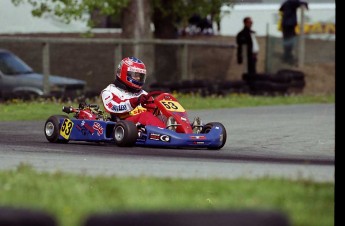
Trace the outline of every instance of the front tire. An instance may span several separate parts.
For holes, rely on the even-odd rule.
[[[116,123],[113,130],[113,138],[116,144],[121,147],[129,147],[134,146],[138,137],[138,131],[136,126],[133,122],[124,120],[121,120]]]
[[[218,122],[210,122],[205,125],[202,130],[201,133],[209,133],[212,128],[216,126],[220,127],[222,131],[221,136],[220,134],[221,143],[219,146],[213,147],[215,146],[209,147],[208,148],[208,149],[213,150],[218,150],[222,148],[225,144],[227,139],[227,133],[225,128],[223,124]]]
[[[46,120],[44,128],[44,132],[47,140],[52,143],[68,143],[69,140],[59,140],[60,123],[60,119],[63,118],[68,118],[68,116],[64,115],[55,115],[51,116]]]

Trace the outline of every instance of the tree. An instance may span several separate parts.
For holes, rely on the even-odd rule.
[[[229,5],[233,4],[234,0],[12,0],[13,4],[17,5],[26,2],[32,5],[32,15],[39,17],[47,13],[52,14],[69,24],[72,20],[82,20],[86,21],[91,29],[95,23],[90,17],[91,13],[97,10],[101,15],[114,16],[121,15],[122,38],[144,39],[148,39],[152,37],[163,39],[173,39],[178,37],[178,29],[187,25],[190,17],[195,14],[205,17],[209,15],[219,23],[220,17],[220,9],[223,4]],[[169,77],[163,79],[179,77],[174,73],[177,63],[176,49],[161,46],[155,50],[156,56],[168,56],[169,58],[160,58],[159,63],[155,63],[155,70],[157,75],[161,76],[161,70],[168,71],[172,73]],[[155,28],[153,35],[150,26],[152,22]],[[139,52],[140,50],[134,48],[134,54]]]
[[[174,39],[178,37],[178,29],[186,27],[191,16],[196,14],[203,18],[210,14],[211,17],[219,20],[220,16],[220,9],[223,4],[230,4],[229,1],[219,0],[152,0],[153,15],[152,20],[155,27],[154,34],[154,38],[167,39]],[[155,56],[170,56],[165,58],[156,57],[155,68],[155,77],[165,81],[175,81],[181,76],[176,69],[179,61],[177,52],[175,47],[166,45],[155,48]],[[163,74],[167,71],[169,71],[169,75]]]
[[[202,18],[211,15],[214,20],[219,22],[220,17],[220,9],[223,4],[232,5],[235,0],[11,0],[14,5],[18,5],[25,2],[32,5],[32,15],[39,17],[47,13],[52,14],[58,18],[62,19],[65,23],[69,23],[73,20],[84,20],[88,22],[88,25],[91,29],[95,24],[89,16],[93,11],[98,10],[101,15],[114,16],[121,14],[121,23],[127,25],[122,27],[124,31],[124,37],[135,37],[136,30],[132,29],[131,25],[138,26],[144,22],[143,28],[149,28],[150,23],[153,22],[155,27],[155,37],[160,38],[172,38],[176,37],[176,31],[180,26],[184,26],[188,23],[188,19],[194,14],[199,14]],[[147,29],[142,29],[139,31],[145,33]],[[143,16],[136,16],[141,13],[143,13]],[[152,12],[153,14],[151,19]]]

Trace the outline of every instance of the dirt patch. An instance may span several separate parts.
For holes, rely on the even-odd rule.
[[[301,70],[305,73],[306,77],[306,86],[304,89],[304,93],[307,94],[335,94],[335,63],[324,63],[326,64],[312,65],[308,65],[302,68]]]

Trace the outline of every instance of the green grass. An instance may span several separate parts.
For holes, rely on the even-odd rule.
[[[335,103],[335,95],[329,95],[326,96],[322,95],[317,95],[309,96],[301,95],[279,96],[263,96],[241,95],[235,94],[233,95],[229,95],[224,97],[212,96],[204,98],[200,98],[199,96],[187,95],[177,95],[177,98],[186,109],[207,109],[228,108],[251,107],[261,106],[276,105],[306,104],[319,103]]]
[[[49,174],[36,171],[29,166],[22,165],[14,170],[0,171],[0,205],[27,208],[32,208],[48,212],[56,218],[60,226],[81,226],[85,218],[94,213],[98,213],[134,211],[165,211],[176,210],[180,211],[199,210],[269,210],[280,211],[288,217],[292,226],[317,226],[334,225],[334,183],[316,183],[304,180],[298,181],[279,179],[258,179],[254,180],[240,179],[211,179],[207,180],[199,179],[163,179],[142,177],[134,178],[107,177],[103,176],[94,177],[85,175],[79,176],[58,172]]]
[[[322,103],[335,103],[335,95],[322,96],[324,95],[316,96],[302,96],[298,95],[292,96],[278,96],[274,97],[264,96],[236,95],[230,95],[223,97],[214,96],[203,98],[197,95],[187,95],[175,94],[175,96],[186,110],[205,109],[230,108],[276,105],[301,104]],[[63,105],[68,106],[72,105],[77,107],[79,103],[73,102],[64,102],[56,100],[52,101],[42,100],[26,102],[18,100],[8,102],[0,103],[0,121],[36,120],[45,120],[51,115],[60,114],[64,114],[61,110]],[[94,100],[88,100],[88,103],[95,103],[103,106],[98,98]]]

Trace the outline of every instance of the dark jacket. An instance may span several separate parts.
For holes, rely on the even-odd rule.
[[[279,10],[280,11],[283,13],[282,21],[282,25],[283,27],[288,26],[293,27],[297,25],[297,10],[300,6],[304,5],[308,10],[308,3],[304,1],[300,0],[286,0],[281,6]]]
[[[256,58],[253,53],[253,44],[251,34],[252,33],[256,34],[254,33],[256,32],[247,27],[245,27],[237,34],[236,38],[237,48],[237,61],[240,65],[243,61],[243,46],[246,45],[247,55],[248,69],[248,73],[256,73],[255,65],[256,61]]]
[[[237,48],[237,59],[238,63],[242,63],[243,59],[243,45],[247,45],[247,56],[250,57],[253,53],[253,44],[251,36],[251,33],[255,33],[254,34],[256,33],[250,29],[246,27],[245,27],[237,34],[236,38]]]

